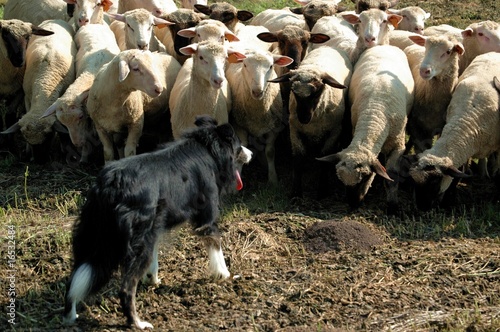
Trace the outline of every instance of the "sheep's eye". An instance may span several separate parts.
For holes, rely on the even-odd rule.
[[[135,72],[139,72],[141,70],[137,67],[131,69]]]
[[[243,65],[245,69],[247,66],[246,64]]]
[[[200,56],[199,58],[200,60],[204,60],[203,56]]]
[[[269,69],[272,69],[273,67],[273,65],[270,65]]]
[[[196,37],[201,38],[201,35],[199,34],[196,35],[198,36]]]
[[[133,31],[134,31],[131,26],[127,23],[127,27]]]
[[[478,36],[483,36],[484,35],[481,31],[480,33],[479,31]]]
[[[448,50],[447,50],[446,54],[449,54],[447,55],[451,54],[452,50],[450,49]]]
[[[385,24],[389,21],[386,20],[383,20],[382,23]]]

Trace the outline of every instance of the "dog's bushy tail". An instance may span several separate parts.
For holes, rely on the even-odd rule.
[[[95,186],[89,191],[86,202],[82,208],[79,219],[73,228],[73,251],[74,263],[73,272],[67,287],[66,302],[78,302],[91,293],[95,293],[109,281],[113,273],[118,267],[126,252],[127,235],[119,228],[114,212],[116,208],[115,201],[117,201],[102,191],[99,186]]]

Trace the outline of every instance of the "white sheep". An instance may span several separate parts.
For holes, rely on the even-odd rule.
[[[337,16],[324,16],[317,21],[310,33],[319,33],[324,34],[330,37],[329,40],[321,44],[311,44],[310,48],[311,50],[323,46],[327,46],[339,49],[349,54],[355,49],[358,37],[352,25],[342,18]]]
[[[81,149],[81,155],[80,162],[88,162],[89,156],[99,141],[91,120],[86,110],[86,103],[89,90],[93,83],[95,76],[102,66],[112,60],[120,51],[113,34],[107,25],[95,24],[88,24],[79,29],[74,38],[76,44],[77,50],[75,61],[77,78],[67,89],[63,95],[56,100],[45,112],[43,116],[48,116],[55,113],[56,117],[68,130],[70,138],[73,144],[77,149]]]
[[[230,121],[244,146],[248,146],[248,135],[252,135],[258,142],[257,149],[264,149],[267,162],[269,184],[278,185],[278,179],[275,167],[275,141],[279,133],[284,127],[282,120],[282,103],[279,86],[275,84],[271,84],[267,81],[277,77],[272,66],[285,66],[294,61],[289,57],[277,55],[258,49],[248,49],[242,52],[247,56],[240,62],[229,64],[226,70],[226,76],[232,96],[232,107],[230,115]]]
[[[60,0],[46,0],[42,1],[24,0],[10,0],[5,3],[3,18],[5,20],[17,19],[25,22],[29,22],[38,25],[44,21],[50,19],[60,19],[66,21],[70,20],[66,12],[66,4]]]
[[[290,130],[290,136],[293,158],[293,175],[291,197],[302,197],[302,175],[306,158],[321,156],[331,153],[338,149],[340,134],[342,130],[342,121],[346,107],[347,87],[350,83],[352,66],[346,53],[330,47],[320,47],[308,53],[297,69],[291,70],[286,74],[270,82],[278,82],[289,81],[291,85],[289,126]],[[318,185],[318,196],[322,198],[327,192],[327,170],[323,166]]]
[[[139,8],[120,14],[107,14],[115,20],[109,25],[115,36],[120,50],[124,50],[136,48],[138,49],[145,50],[165,52],[166,50],[164,46],[156,37],[153,32],[153,27],[156,26],[160,28],[163,28],[172,23],[153,15],[145,9]]]
[[[48,20],[41,23],[40,28],[54,32],[53,35],[41,37],[35,35],[31,38],[26,51],[26,70],[23,83],[23,89],[25,93],[25,105],[27,113],[18,121],[17,126],[25,139],[33,149],[33,155],[36,161],[44,161],[48,156],[43,146],[47,139],[53,132],[54,118],[39,119],[48,107],[58,98],[75,79],[74,60],[76,49],[73,39],[73,29],[68,23],[62,20]]]
[[[98,24],[103,23],[103,12],[108,10],[112,4],[110,0],[63,0],[69,5],[74,5],[73,15],[69,22],[73,27],[76,32],[80,27],[91,23]]]
[[[226,58],[233,62],[245,57],[242,53],[232,51],[222,44],[210,41],[204,41],[197,44],[192,44],[188,46],[181,48],[181,52],[190,56],[183,65],[177,77],[170,96],[169,104],[171,115],[172,132],[174,139],[177,139],[184,130],[194,126],[194,120],[197,115],[207,114],[215,118],[219,124],[228,122],[228,113],[231,108],[231,96],[224,72],[226,64]]]
[[[287,26],[293,25],[298,27],[302,29],[308,29],[306,21],[304,19],[303,15],[293,13],[289,10],[285,9],[266,9],[253,17],[249,24],[252,25],[263,26],[267,28],[270,32],[276,32],[283,29]]]
[[[481,22],[473,23],[462,31],[463,43],[465,50],[464,56],[461,57],[459,74],[461,74],[474,59],[477,56],[489,52],[500,52],[500,24],[493,21],[483,21]]]
[[[116,140],[125,137],[125,144],[123,150],[117,146],[119,157],[127,157],[136,154],[136,148],[143,131],[145,111],[144,106],[143,92],[153,98],[158,97],[165,91],[165,83],[161,80],[160,70],[151,52],[134,49],[120,52],[98,72],[89,93],[87,104],[87,110],[90,117],[93,121],[100,140],[103,145],[104,159],[106,163],[115,159],[114,151]]]
[[[457,169],[465,164],[470,158],[486,158],[491,154],[500,150],[500,117],[499,108],[500,98],[493,78],[500,75],[500,53],[490,52],[476,57],[460,77],[447,111],[446,123],[440,136],[431,148],[418,155],[418,159],[408,172],[416,184],[415,196],[417,205],[420,209],[429,209],[439,203],[454,178],[466,176]],[[498,172],[498,163],[495,167]]]
[[[179,30],[177,33],[180,36],[190,39],[192,43],[197,43],[203,41],[211,40],[215,42],[224,43],[226,42],[226,40],[230,42],[235,41],[239,41],[238,37],[234,33],[228,29],[226,25],[220,21],[211,19],[205,19],[198,23],[196,26]]]
[[[360,55],[365,49],[378,45],[389,45],[389,37],[390,25],[396,27],[402,19],[401,15],[387,13],[379,9],[369,9],[364,11],[360,14],[348,13],[342,15],[345,20],[354,25],[358,25],[358,40],[355,48],[350,55],[350,58],[353,64],[355,64]]]
[[[426,27],[424,30],[423,35],[427,36],[436,35],[449,34],[454,36],[457,40],[461,42],[463,41],[462,32],[463,30],[459,28],[450,25],[444,24],[440,24],[442,25],[437,25]]]
[[[386,170],[378,159],[380,153],[386,156],[386,166],[389,171],[398,171],[398,160],[405,150],[405,129],[407,118],[413,103],[414,81],[404,52],[398,48],[390,45],[382,45],[370,48],[363,52],[355,66],[349,88],[349,100],[351,104],[351,118],[354,131],[353,138],[349,146],[338,153],[321,159],[336,163],[336,171],[339,178],[348,188],[347,194],[348,202],[351,207],[358,207],[368,192],[376,173],[388,180],[392,181]],[[396,182],[388,186],[387,191],[388,212],[391,213],[398,203]]]
[[[388,9],[388,13],[396,14],[402,16],[403,18],[402,20],[396,28],[398,30],[402,30],[411,32],[422,35],[424,30],[425,21],[432,15],[421,8],[417,6],[410,6],[405,8],[397,9]]]
[[[456,85],[458,81],[459,71],[459,58],[464,52],[464,46],[452,36],[446,35],[426,37],[418,35],[410,38],[418,45],[409,46],[405,50],[415,83],[415,97],[412,109],[408,120],[407,131],[410,137],[407,146],[407,151],[413,146],[415,152],[419,153],[431,147],[434,136],[440,133],[445,123],[446,111]]]
[[[177,6],[173,0],[119,0],[118,8],[117,12],[121,14],[134,9],[143,8],[152,13],[157,17],[162,17],[178,9]]]
[[[265,41],[261,40],[258,36],[260,34],[270,32],[267,28],[263,26],[251,25],[245,25],[239,29],[236,35],[239,40],[231,44],[233,48],[238,49],[259,49],[264,51],[271,50],[273,45]]]

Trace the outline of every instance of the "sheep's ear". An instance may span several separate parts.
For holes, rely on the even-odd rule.
[[[48,108],[40,118],[40,119],[43,118],[47,117],[55,113],[57,108],[57,101],[56,101]]]
[[[39,26],[32,25],[32,33],[33,35],[46,36],[54,34],[54,32],[52,31],[47,30],[37,27]]]
[[[343,89],[347,88],[347,87],[339,82],[328,74],[324,74],[322,77],[322,82],[334,88]]]
[[[231,49],[228,49],[228,62],[231,63],[236,63],[246,58],[247,57],[243,54],[239,52],[235,51]]]
[[[126,60],[120,60],[119,65],[119,81],[120,83],[124,81],[126,79],[130,72],[130,68]]]
[[[380,162],[377,158],[371,166],[373,171],[377,174],[390,181],[394,181],[387,173],[386,169],[385,168]]]
[[[196,4],[194,5],[195,9],[204,14],[209,16],[212,12],[212,10],[206,5],[198,4]]]
[[[426,20],[430,18],[431,17],[431,13],[427,12],[425,12],[424,16],[424,20]]]
[[[176,23],[171,22],[161,18],[155,17],[154,18],[154,23],[159,29],[164,28],[168,26],[169,25],[173,25]]]
[[[196,36],[196,28],[194,27],[190,27],[192,28],[187,28],[179,30],[177,33],[177,35],[187,38],[192,38]]]
[[[393,28],[397,28],[399,24],[403,19],[403,16],[395,14],[392,14],[388,15],[388,21],[395,27]]]
[[[355,25],[360,23],[359,14],[349,13],[345,13],[343,14],[342,15],[343,19],[347,21],[349,23]]]
[[[61,123],[57,120],[53,122],[52,129],[54,129],[54,131],[66,134],[69,134],[67,127],[66,127]]]
[[[456,43],[458,44],[454,45],[453,50],[460,55],[463,55],[465,53],[465,49],[462,43]]]
[[[441,168],[442,173],[445,175],[450,176],[454,178],[467,178],[471,176],[467,174],[462,172],[452,165],[453,166],[445,167]]]
[[[290,11],[295,14],[302,15],[303,13],[303,7],[293,7],[295,8],[290,8]]]
[[[388,8],[387,13],[392,14],[402,15],[401,14],[401,10],[395,9],[389,9]]]
[[[101,4],[100,4],[103,8],[104,12],[108,12],[111,7],[113,4],[114,3],[109,0],[101,0]]]
[[[18,132],[21,128],[21,125],[20,127],[19,122],[16,122],[16,123],[7,129],[1,132],[0,133],[1,134],[10,134]]]
[[[311,33],[310,36],[309,42],[312,43],[318,44],[319,43],[323,43],[331,39],[330,38],[328,35],[320,33]]]
[[[340,162],[340,155],[338,154],[331,154],[323,157],[317,158],[316,159],[316,160],[321,161],[327,162],[331,163],[336,164]]]
[[[183,47],[179,49],[179,53],[180,52],[185,55],[189,55],[188,56],[195,54],[198,48],[198,44],[196,43]]]
[[[289,82],[290,80],[291,75],[290,72],[287,73],[281,76],[274,79],[268,80],[268,82],[274,83]]]
[[[224,34],[225,38],[230,42],[234,42],[239,41],[239,38],[232,32],[230,30],[226,30]]]
[[[274,54],[273,56],[274,64],[275,65],[279,67],[282,67],[290,65],[294,60],[291,58],[287,56],[282,56]]]
[[[122,14],[111,13],[105,12],[104,14],[109,17],[114,19],[118,21],[125,22],[126,22],[125,16]]]
[[[249,11],[243,10],[239,10],[237,13],[237,18],[241,21],[243,22],[251,19],[254,15]]]
[[[462,30],[461,34],[463,38],[470,37],[473,35],[473,29],[469,27],[465,28],[467,29]]]
[[[257,35],[257,39],[258,38],[263,41],[268,42],[277,42],[278,40],[276,34],[269,32],[262,32]]]
[[[83,103],[85,103],[88,98],[90,90],[91,89],[86,89],[88,90],[83,91],[78,97],[79,100]]]
[[[496,76],[495,76],[493,81],[494,85],[498,92],[500,92],[500,79]]]
[[[425,40],[428,38],[420,35],[412,35],[408,37],[411,40],[416,44],[421,46],[425,46]]]

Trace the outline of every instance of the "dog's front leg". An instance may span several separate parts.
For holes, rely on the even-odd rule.
[[[211,275],[218,279],[225,279],[231,276],[229,272],[225,262],[221,246],[221,240],[219,232],[215,225],[205,225],[195,230],[196,234],[201,237],[202,240],[206,247],[209,258],[209,268]]]
[[[158,277],[159,264],[158,263],[158,250],[159,242],[157,242],[154,249],[153,254],[152,261],[145,275],[143,276],[142,281],[143,284],[148,285],[154,286],[159,284],[161,280]]]

